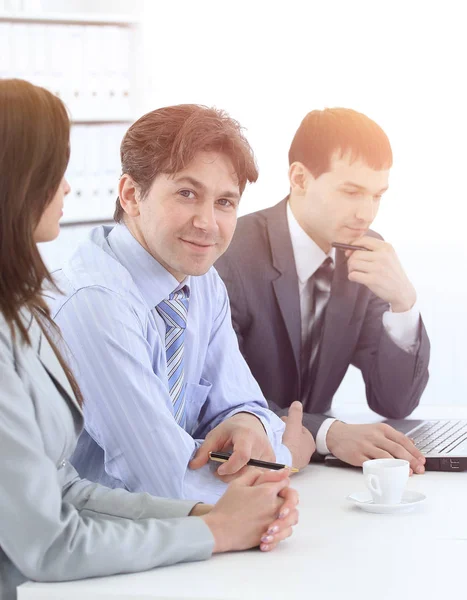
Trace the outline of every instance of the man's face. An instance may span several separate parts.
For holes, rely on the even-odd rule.
[[[156,177],[146,197],[138,202],[138,215],[126,220],[130,229],[145,249],[179,281],[183,281],[187,275],[201,275],[207,272],[220,255],[227,249],[235,230],[240,193],[237,177],[230,159],[224,154],[217,152],[200,152],[186,168],[174,175],[161,174]]]
[[[349,156],[340,157],[334,156],[331,161],[330,170],[315,179],[303,165],[296,163],[303,172],[303,180],[297,187],[292,166],[290,171],[292,191],[291,202],[294,213],[298,221],[308,234],[325,252],[329,251],[332,242],[351,243],[367,233],[378,211],[381,197],[388,187],[389,170],[374,170],[360,160],[352,162]]]

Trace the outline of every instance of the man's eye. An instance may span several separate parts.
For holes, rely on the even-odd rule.
[[[179,194],[186,198],[194,198],[195,196],[193,191],[184,189],[179,191]]]
[[[222,198],[218,200],[218,202],[219,204],[224,207],[235,207],[235,205],[232,201],[225,198]]]
[[[345,193],[349,196],[354,197],[359,195],[360,193],[359,191],[353,190],[346,190]]]

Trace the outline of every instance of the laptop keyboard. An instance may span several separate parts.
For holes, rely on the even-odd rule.
[[[424,455],[432,453],[438,454],[441,453],[448,453],[467,440],[467,420],[436,420],[434,421],[426,421],[412,436],[417,447]]]

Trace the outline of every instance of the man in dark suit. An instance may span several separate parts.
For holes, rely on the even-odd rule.
[[[240,218],[231,246],[215,265],[228,288],[234,325],[241,349],[271,408],[281,415],[294,399],[302,400],[305,412],[303,423],[314,434],[319,454],[331,453],[346,462],[357,465],[370,458],[398,457],[409,460],[414,473],[424,472],[424,458],[408,438],[386,424],[351,425],[326,417],[333,398],[350,364],[360,369],[365,382],[368,405],[375,411],[388,418],[404,418],[417,406],[428,379],[429,341],[416,304],[416,292],[404,271],[393,248],[369,228],[377,213],[381,197],[387,188],[392,156],[389,140],[381,128],[365,115],[351,109],[314,110],[306,116],[296,133],[289,151],[290,195],[277,205]],[[367,250],[345,250],[332,248],[332,241],[363,247]]]

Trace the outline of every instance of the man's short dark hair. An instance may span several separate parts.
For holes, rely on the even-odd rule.
[[[174,174],[186,168],[198,152],[207,151],[222,152],[232,161],[241,194],[247,183],[257,181],[258,173],[253,152],[247,140],[243,134],[241,126],[224,111],[196,104],[185,104],[162,108],[148,113],[135,122],[126,133],[122,142],[120,151],[122,168],[122,173],[128,174],[137,185],[142,197],[146,196],[155,178],[160,174]],[[122,220],[124,213],[118,198],[113,218],[118,222]]]
[[[340,158],[348,154],[352,161],[360,159],[373,169],[378,170],[389,169],[392,165],[392,151],[388,137],[379,125],[365,115],[354,110],[345,108],[327,108],[323,110],[315,110],[307,114],[301,123],[293,139],[289,152],[289,165],[295,162],[301,162],[312,174],[316,178],[330,170],[332,157],[337,153]]]

